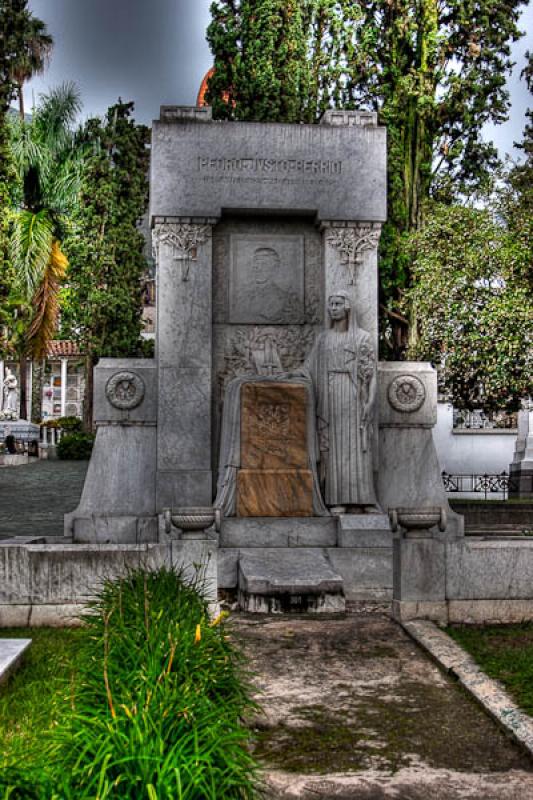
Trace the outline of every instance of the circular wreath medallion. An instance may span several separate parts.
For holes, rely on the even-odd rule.
[[[400,375],[393,379],[388,388],[388,398],[391,405],[395,410],[403,412],[415,412],[421,407],[424,402],[426,395],[425,387],[422,381],[417,377],[413,375]]]
[[[106,396],[110,403],[115,407],[123,410],[127,410],[135,408],[142,402],[145,392],[145,386],[144,382],[140,376],[132,372],[127,371],[123,371],[114,374],[107,382],[105,390]]]

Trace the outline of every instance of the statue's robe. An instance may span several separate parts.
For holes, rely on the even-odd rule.
[[[316,400],[317,431],[319,439],[321,474],[325,475],[325,485],[324,498],[326,506],[376,505],[372,464],[372,429],[371,420],[363,420],[363,408],[368,399],[371,381],[375,380],[376,358],[369,334],[361,329],[338,332],[332,328],[319,334],[303,368],[303,373],[309,376],[313,384]]]

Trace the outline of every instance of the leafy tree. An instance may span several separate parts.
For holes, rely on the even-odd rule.
[[[215,58],[215,69],[208,83],[207,101],[212,105],[214,118],[261,121],[316,122],[323,110],[340,103],[343,77],[347,67],[347,55],[352,52],[355,42],[355,23],[361,15],[358,5],[348,0],[240,0],[219,0],[211,5],[212,21],[207,30],[207,37]]]
[[[313,122],[326,106],[360,107],[376,111],[388,130],[388,221],[384,228],[380,249],[381,304],[392,329],[392,356],[404,354],[408,321],[401,298],[411,281],[409,254],[404,247],[410,232],[421,226],[424,201],[431,195],[447,202],[483,187],[497,161],[495,148],[482,140],[481,131],[485,123],[505,121],[509,104],[505,82],[510,66],[510,43],[520,36],[517,25],[521,0],[447,0],[374,0],[361,4],[326,0],[306,0],[297,4],[272,0],[218,0],[211,5],[212,21],[207,34],[216,62],[207,97],[216,118]]]
[[[8,125],[9,106],[17,94],[21,95],[21,81],[27,80],[35,70],[39,71],[43,66],[45,55],[50,52],[52,40],[42,22],[31,14],[28,8],[28,0],[0,0],[0,353],[14,355],[17,350],[17,344],[23,338],[27,312],[23,298],[17,297],[15,292],[16,272],[9,255],[9,239],[10,213],[13,206],[13,190],[18,189],[15,167],[11,152]],[[21,414],[26,417],[25,381],[23,373],[20,383],[21,403]],[[29,53],[33,49],[34,57],[30,58]],[[36,60],[39,51],[41,60]]]
[[[22,47],[13,60],[11,72],[12,78],[17,88],[19,104],[19,113],[22,120],[25,116],[23,91],[24,83],[36,74],[41,74],[44,70],[46,62],[50,55],[53,45],[53,38],[48,34],[45,23],[28,13],[27,22],[22,32]]]
[[[493,218],[489,211],[436,203],[427,215],[423,228],[411,236],[408,250],[412,259],[413,285],[408,291],[406,300],[413,306],[413,321],[408,354],[411,358],[432,361],[438,368],[441,389],[457,407],[517,408],[520,399],[530,391],[533,368],[533,295],[529,285],[533,248],[531,241],[520,237]]]
[[[65,278],[68,262],[60,243],[64,228],[66,216],[73,209],[77,196],[80,165],[80,152],[76,143],[72,127],[80,106],[79,96],[72,84],[66,84],[43,96],[40,106],[36,108],[30,122],[15,118],[10,120],[12,153],[19,180],[20,192],[15,209],[11,214],[10,255],[15,278],[11,294],[21,306],[17,319],[25,324],[15,332],[12,342],[20,357],[20,384],[25,386],[26,359],[28,355],[38,360],[44,357],[49,342],[57,328],[59,310],[58,301],[60,285]],[[21,415],[26,417],[26,409],[21,402]]]
[[[90,150],[85,161],[77,211],[72,220],[66,246],[71,264],[68,284],[63,294],[62,335],[78,339],[87,358],[86,396],[84,405],[86,426],[90,428],[92,421],[92,381],[93,367],[101,356],[131,356],[139,353],[141,322],[141,278],[145,270],[144,239],[138,224],[148,205],[149,129],[131,120],[133,104],[120,102],[109,109],[104,120],[90,119],[79,137]]]

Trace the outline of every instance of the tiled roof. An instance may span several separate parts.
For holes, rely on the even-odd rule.
[[[47,350],[47,358],[60,357],[75,357],[80,355],[79,345],[75,342],[67,340],[51,340],[48,345]]]

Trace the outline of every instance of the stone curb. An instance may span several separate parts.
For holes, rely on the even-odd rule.
[[[499,682],[490,678],[480,669],[471,656],[466,653],[455,641],[430,621],[421,620],[402,623],[404,629],[437,663],[445,671],[457,680],[462,687],[476,700],[507,734],[513,738],[533,759],[533,719],[519,708],[507,693]]]
[[[31,645],[31,639],[0,639],[0,684],[4,683],[12,673],[20,664],[24,654]]]

